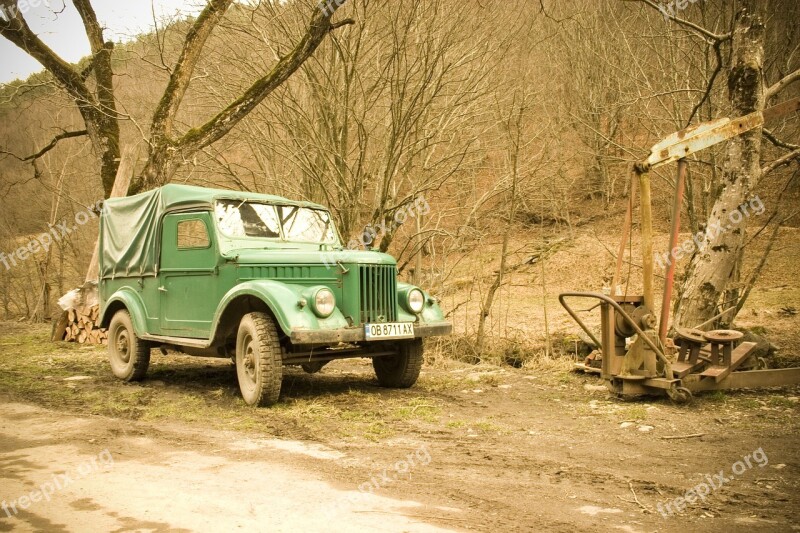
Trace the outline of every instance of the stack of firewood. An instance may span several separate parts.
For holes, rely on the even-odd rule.
[[[107,344],[107,331],[100,327],[99,305],[95,305],[88,307],[70,308],[64,311],[59,319],[56,323],[53,333],[53,340],[61,340],[69,342],[77,342],[83,344]]]

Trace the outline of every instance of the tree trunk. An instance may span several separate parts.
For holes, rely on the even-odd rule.
[[[731,279],[735,274],[742,256],[748,212],[739,209],[749,197],[751,189],[757,182],[760,175],[761,128],[756,128],[731,140],[728,145],[725,164],[718,194],[707,223],[705,240],[700,243],[688,267],[688,273],[676,311],[674,325],[693,327],[713,317],[718,311],[718,307]],[[732,39],[733,55],[728,77],[728,86],[732,117],[740,116],[764,109],[764,88],[763,73],[766,0],[742,0],[737,15]],[[737,302],[725,302],[729,307]]]

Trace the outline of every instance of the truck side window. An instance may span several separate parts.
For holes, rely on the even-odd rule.
[[[210,247],[210,241],[207,228],[203,221],[196,219],[182,220],[178,222],[177,229],[177,246],[178,250],[205,248]]]

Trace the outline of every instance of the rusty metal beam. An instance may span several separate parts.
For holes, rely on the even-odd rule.
[[[762,112],[755,112],[736,119],[723,118],[689,127],[672,134],[653,146],[647,159],[637,165],[640,171],[647,171],[679,160],[699,151],[706,149],[719,143],[730,139],[764,124],[764,118]]]
[[[800,111],[800,97],[796,97],[771,107],[763,111],[764,122],[766,123],[772,120],[786,116],[794,112]]]
[[[677,259],[672,251],[676,248],[679,236],[680,228],[680,218],[684,194],[686,173],[688,164],[684,158],[678,160],[678,169],[672,214],[672,222],[669,247],[669,256],[665,279],[665,285],[662,303],[661,315],[659,325],[659,338],[662,344],[666,343],[666,338],[668,326],[671,300],[674,282],[674,277]]]
[[[787,116],[800,110],[800,97],[796,97],[764,110],[763,112],[758,111],[735,119],[723,118],[688,127],[666,137],[651,148],[650,155],[643,161],[636,164],[637,172],[642,173],[675,161],[735,137],[762,125],[767,122]]]

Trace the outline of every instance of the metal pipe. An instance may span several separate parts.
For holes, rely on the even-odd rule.
[[[632,326],[637,335],[649,346],[664,365],[665,376],[668,380],[673,378],[671,363],[663,352],[644,332],[638,325],[615,300],[608,296],[600,293],[582,292],[568,292],[559,294],[559,302],[584,330],[588,332],[587,328],[577,317],[573,310],[565,303],[565,298],[570,297],[596,298],[612,306],[617,313],[628,323]],[[603,354],[604,358],[612,354]]]
[[[665,284],[659,326],[659,338],[662,344],[665,344],[669,319],[671,299],[674,285],[674,278],[676,262],[677,260],[673,251],[677,247],[680,229],[680,219],[685,187],[685,181],[688,164],[685,158],[678,159],[678,169],[672,213],[672,222],[668,252],[667,266],[665,278]]]
[[[566,303],[563,298],[566,296],[571,296],[575,294],[566,293],[559,295],[559,300],[562,306],[575,321],[583,330],[595,344],[596,347],[601,348],[602,344],[591,331],[588,327],[582,320]]]

